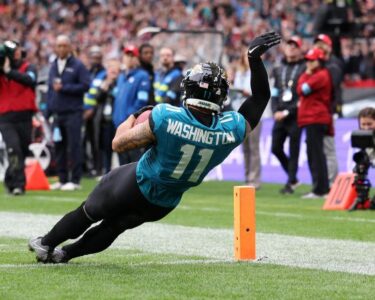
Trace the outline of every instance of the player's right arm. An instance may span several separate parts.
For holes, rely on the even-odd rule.
[[[251,85],[252,95],[247,98],[241,106],[238,111],[245,118],[249,125],[250,129],[254,129],[258,123],[264,111],[271,96],[267,72],[260,56],[270,48],[280,43],[281,36],[274,32],[270,32],[255,38],[251,43],[248,52],[248,57],[250,68],[252,73],[251,80]],[[246,131],[248,134],[248,125]]]
[[[148,120],[135,126],[134,125],[136,119],[134,115],[130,115],[126,121],[125,121],[117,128],[115,136],[112,142],[112,147],[113,151],[118,152],[122,152],[138,148],[144,147],[152,143],[156,140],[154,135],[151,129],[150,121]]]

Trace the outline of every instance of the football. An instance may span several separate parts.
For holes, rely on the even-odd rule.
[[[134,124],[134,126],[142,123],[146,121],[147,119],[148,121],[149,116],[152,111],[153,110],[149,110],[145,111],[139,115]]]

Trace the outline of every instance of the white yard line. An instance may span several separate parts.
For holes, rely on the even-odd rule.
[[[33,196],[33,199],[38,200],[44,201],[63,202],[72,202],[79,203],[76,198],[72,197],[59,197],[41,196]]]
[[[257,257],[261,258],[258,263],[269,263],[281,265],[351,273],[375,275],[375,243],[346,240],[338,240],[292,236],[276,234],[257,233]],[[124,233],[111,247],[121,249],[135,249],[152,253],[166,253],[189,256],[196,256],[222,262],[234,261],[233,252],[233,231],[228,229],[214,229],[171,225],[156,223],[149,223]],[[26,238],[45,234],[59,218],[58,216],[21,213],[0,212],[0,237]]]

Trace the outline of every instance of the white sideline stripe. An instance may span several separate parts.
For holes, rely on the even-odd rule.
[[[278,217],[292,218],[301,219],[313,219],[338,221],[353,222],[371,223],[375,223],[375,219],[357,218],[334,217],[326,216],[328,217],[320,217],[308,216],[300,214],[289,213],[277,212],[272,212],[257,210],[256,213],[258,215],[262,215]],[[181,204],[183,205],[179,205],[179,209],[185,210],[200,211],[210,211],[215,212],[222,211],[226,211],[225,209],[212,207],[203,207],[201,208],[197,207],[193,207],[186,205]]]
[[[79,203],[76,198],[62,197],[58,197],[40,196],[33,196],[33,199],[38,200],[46,201],[59,202],[72,202]]]
[[[181,259],[183,260],[161,261],[152,261],[136,263],[130,263],[126,266],[132,267],[130,266],[141,266],[164,265],[173,265],[194,264],[202,264],[225,263],[233,263],[233,260],[228,261],[222,260],[217,260],[207,259],[203,260],[193,259]],[[83,267],[81,266],[90,267],[94,267],[101,266],[101,264],[95,263],[80,263],[58,264],[52,264],[34,263],[29,264],[0,264],[0,269],[21,268],[35,268],[46,267],[44,268],[53,267]]]
[[[346,240],[338,240],[292,236],[276,234],[257,233],[257,255],[260,259],[259,263],[268,263],[289,266],[360,274],[375,275],[375,243]],[[157,223],[148,223],[125,233],[113,244],[112,248],[123,249],[135,249],[151,253],[168,253],[178,255],[195,256],[228,262],[234,260],[233,251],[233,231],[229,229],[214,229],[182,226]],[[59,218],[58,216],[22,213],[0,212],[0,237],[27,238],[44,234],[49,230]],[[25,251],[28,249],[25,242]]]

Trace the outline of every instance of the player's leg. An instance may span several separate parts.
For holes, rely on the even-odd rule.
[[[132,202],[142,207],[143,211],[136,209],[131,209],[129,214],[120,216],[114,219],[103,220],[100,224],[92,228],[85,233],[84,236],[77,241],[69,245],[64,246],[61,251],[58,250],[53,262],[66,262],[71,259],[77,257],[89,254],[100,252],[108,248],[120,234],[126,230],[134,228],[146,222],[156,221],[166,216],[173,208],[158,207],[150,203],[145,199],[138,198]]]
[[[53,250],[56,246],[69,239],[75,239],[85,232],[93,223],[102,220],[106,217],[110,217],[117,214],[121,205],[121,198],[115,197],[116,185],[126,185],[115,178],[125,179],[133,172],[135,172],[135,167],[131,165],[127,165],[114,170],[108,174],[104,176],[100,183],[95,188],[86,201],[81,206],[65,215],[44,237],[35,238],[30,240],[29,245],[30,250],[35,251],[38,260],[46,262],[48,261]]]
[[[106,206],[106,202],[97,201],[93,198],[89,199],[85,206],[89,214],[94,216],[99,211],[105,211],[107,216],[100,224],[90,229],[77,241],[62,248],[63,257],[61,257],[61,252],[57,251],[55,262],[65,262],[72,258],[102,251],[110,246],[117,237],[126,230],[136,227],[146,222],[156,221],[161,219],[174,209],[171,207],[162,207],[153,204],[146,199],[141,192],[136,181],[136,164],[131,164],[120,168],[125,168],[126,170],[120,173],[111,180],[113,186],[112,190],[113,194],[112,197],[120,201],[116,207],[116,212],[111,212],[111,208]]]

